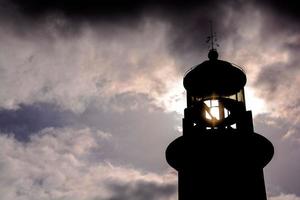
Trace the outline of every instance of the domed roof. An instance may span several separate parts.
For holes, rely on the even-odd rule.
[[[222,60],[218,60],[216,55],[212,59],[210,55],[210,60],[205,61],[202,63],[196,66],[187,73],[184,78],[183,82],[184,86],[189,93],[193,95],[200,96],[221,95],[228,96],[236,93],[242,89],[246,83],[246,76],[244,72],[239,68],[234,66],[230,63]]]

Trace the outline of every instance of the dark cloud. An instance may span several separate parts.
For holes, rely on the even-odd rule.
[[[202,47],[207,45],[203,41],[207,34],[208,21],[213,20],[218,21],[213,17],[213,13],[221,13],[219,4],[215,1],[175,1],[165,0],[161,1],[151,0],[146,1],[128,0],[123,1],[117,0],[108,1],[108,0],[101,1],[93,0],[55,0],[51,1],[35,0],[21,1],[23,0],[2,0],[2,4],[7,6],[0,7],[3,24],[9,24],[21,38],[22,37],[29,35],[38,30],[45,40],[48,34],[44,32],[45,26],[50,21],[55,23],[50,24],[61,36],[72,37],[82,34],[82,26],[87,23],[95,27],[95,29],[100,28],[103,32],[103,27],[116,26],[129,28],[133,30],[139,29],[139,27],[146,17],[156,18],[171,25],[170,32],[170,48],[175,50],[186,51],[190,51],[195,48],[194,44],[198,44]],[[117,30],[111,30],[110,34]],[[236,2],[238,1],[232,0],[230,2]],[[200,26],[205,28],[199,28]]]
[[[287,77],[286,74],[287,70],[283,63],[279,63],[269,66],[265,67],[260,73],[259,76],[258,76],[255,84],[259,87],[262,87],[265,92],[270,94],[266,97],[270,97],[270,99],[273,99],[275,94],[276,93],[278,92],[277,89],[280,85],[284,84]]]
[[[274,13],[274,15],[279,15],[283,17],[287,17],[290,20],[295,20],[300,18],[300,14],[298,10],[298,5],[296,1],[290,0],[274,0],[276,1],[269,0],[266,0],[262,1],[255,1],[259,4],[263,6],[268,9],[271,9]]]
[[[44,29],[43,25],[50,21],[55,21],[51,25],[56,31],[66,38],[82,34],[82,26],[86,23],[93,23],[95,30],[100,28],[103,33],[104,26],[110,34],[116,31],[120,31],[107,27],[118,26],[125,27],[136,31],[144,22],[145,17],[155,18],[169,25],[168,36],[167,40],[169,49],[178,59],[178,64],[188,66],[193,65],[201,60],[206,59],[206,53],[209,46],[204,42],[209,33],[209,21],[213,20],[215,32],[218,34],[221,54],[227,49],[226,39],[231,38],[238,45],[242,39],[237,33],[239,26],[237,22],[242,15],[248,10],[254,12],[258,9],[267,16],[277,14],[277,8],[284,7],[280,1],[258,1],[252,0],[248,1],[230,0],[220,2],[216,1],[182,1],[178,0],[174,1],[166,0],[160,1],[152,0],[144,1],[128,0],[122,1],[116,0],[108,1],[86,0],[65,0],[61,1],[57,0],[51,1],[31,0],[27,1],[17,0],[1,0],[11,6],[4,12],[13,17],[6,17],[7,21],[15,21],[13,26],[20,35],[27,35],[29,29]],[[276,19],[281,19],[282,23],[288,24],[292,23],[284,17],[291,15],[287,6],[282,12],[278,12]],[[275,23],[269,23],[265,21],[267,31],[275,29],[277,27],[269,27]],[[41,35],[47,36],[47,32],[41,31]],[[286,5],[290,5],[289,0]],[[260,36],[265,38],[265,35]],[[234,54],[234,52],[229,53]]]
[[[228,0],[222,2],[202,0],[201,1],[189,0],[185,1],[177,0],[147,0],[143,1],[133,0],[104,0],[100,1],[94,0],[54,0],[50,1],[36,0],[27,0],[26,2],[21,0],[3,1],[5,2],[11,2],[17,6],[20,10],[29,15],[39,15],[47,13],[61,11],[70,16],[90,17],[99,16],[133,16],[138,13],[139,13],[145,9],[154,8],[159,8],[169,12],[178,14],[179,13],[189,12],[197,8],[208,5],[216,10],[212,10],[212,12],[217,11],[218,5],[229,5],[235,9],[237,9],[250,2],[259,4],[272,9],[281,13],[293,16],[299,16],[295,5],[298,5],[293,1],[280,1],[282,0],[272,1],[268,0],[260,1],[250,0],[252,1]]]
[[[128,26],[133,25],[133,28],[145,16],[157,17],[171,23],[173,27],[170,36],[172,43],[174,49],[179,49],[183,52],[197,46],[202,50],[205,45],[203,42],[207,36],[208,24],[208,20],[213,20],[215,24],[215,29],[217,33],[222,33],[222,37],[226,38],[226,36],[235,32],[234,25],[237,18],[231,19],[230,28],[224,22],[224,18],[234,12],[239,12],[250,5],[260,9],[268,15],[276,15],[280,18],[287,16],[291,18],[296,18],[299,16],[296,7],[292,1],[258,1],[252,0],[248,1],[230,0],[220,2],[215,0],[213,1],[196,1],[192,0],[184,1],[177,0],[173,1],[167,0],[160,1],[156,0],[139,1],[135,0],[106,0],[102,1],[92,0],[54,0],[50,1],[36,0],[30,0],[26,1],[18,0],[2,0],[2,16],[11,15],[16,17],[16,12],[20,12],[22,16],[29,17],[25,18],[35,24],[43,23],[43,17],[55,14],[59,14],[69,20],[70,25],[68,29],[71,29],[79,25],[84,21],[94,22],[98,23],[105,22]],[[13,19],[6,18],[8,21]]]
[[[229,0],[221,2],[215,1],[195,1],[191,0],[185,1],[176,0],[176,1],[165,0],[161,1],[153,0],[144,1],[130,0],[121,1],[119,0],[106,1],[88,0],[55,0],[51,1],[33,0],[24,1],[20,0],[2,0],[3,4],[7,4],[2,15],[5,16],[6,22],[13,22],[13,27],[22,35],[28,29],[42,28],[40,26],[50,20],[59,21],[55,28],[62,34],[69,36],[80,33],[82,24],[86,23],[93,23],[93,26],[98,26],[95,24],[123,26],[135,29],[142,23],[145,17],[156,18],[167,23],[171,26],[169,32],[170,49],[178,55],[185,56],[189,53],[191,54],[195,53],[200,55],[208,49],[205,40],[209,33],[209,27],[208,23],[211,19],[214,23],[215,31],[225,38],[234,31],[233,27],[227,27],[228,25],[224,24],[223,20],[232,11],[228,12],[228,7],[235,12],[253,3],[253,1],[246,2],[237,0]],[[188,54],[186,60],[192,58]]]
[[[285,52],[287,58],[282,60],[278,62],[273,63],[267,66],[262,66],[261,70],[257,76],[254,84],[258,92],[279,115],[279,112],[282,116],[286,117],[294,123],[299,121],[298,117],[300,112],[300,98],[298,94],[298,90],[300,67],[300,60],[298,54],[300,48],[299,41],[299,37],[296,33],[296,36],[293,36],[290,42],[283,42],[279,45],[282,52]]]
[[[276,97],[275,99],[276,94],[280,94],[281,93],[283,88],[292,89],[294,83],[296,83],[297,79],[297,75],[299,71],[299,64],[298,60],[294,60],[296,61],[281,62],[272,64],[273,65],[266,66],[262,69],[257,77],[255,84],[257,88],[261,88],[263,89],[265,94],[269,94],[264,97],[269,97],[270,100],[272,100],[276,101]]]
[[[30,0],[26,1],[18,0],[2,0],[2,7],[9,8],[6,14],[10,14],[9,9],[22,13],[22,15],[28,17],[31,21],[35,21],[42,17],[55,13],[61,13],[70,20],[74,20],[78,23],[82,20],[101,22],[107,21],[111,23],[113,22],[129,24],[137,21],[141,18],[145,11],[154,13],[163,11],[163,13],[168,13],[174,15],[181,13],[187,13],[197,7],[209,4],[214,4],[210,1],[194,1],[190,0],[186,1],[175,0],[148,0],[144,1],[132,0],[104,0],[100,1],[94,0],[54,0],[50,1],[36,0]]]
[[[0,131],[3,133],[13,133],[18,140],[24,141],[28,141],[31,134],[36,133],[45,128],[50,127],[61,127],[69,125],[66,120],[68,117],[66,116],[71,116],[71,113],[66,111],[61,111],[57,106],[49,104],[41,103],[42,104],[25,105],[21,105],[19,109],[15,110],[0,110]]]
[[[144,9],[153,8],[160,8],[165,9],[172,8],[177,10],[184,9],[190,9],[193,7],[209,3],[206,1],[178,1],[164,0],[160,1],[156,0],[148,0],[144,1],[132,0],[104,0],[100,1],[94,0],[55,0],[49,1],[33,0],[29,0],[25,2],[20,0],[12,0],[13,3],[22,11],[26,14],[31,15],[41,15],[46,14],[52,12],[62,11],[67,15],[73,17],[81,17],[86,18],[99,17],[103,17],[107,16],[112,17],[117,17],[136,16],[136,14],[141,13]]]
[[[142,15],[144,6],[140,1],[137,1],[129,3],[129,1],[108,1],[86,0],[87,1],[79,0],[55,0],[51,1],[35,0],[24,1],[20,0],[12,0],[10,2],[14,10],[13,11],[18,13],[25,18],[24,20],[31,25],[38,25],[45,22],[43,21],[51,16],[63,18],[68,22],[69,26],[67,27],[69,32],[74,34],[80,30],[82,23],[93,23],[93,25],[101,23],[106,23],[110,24],[114,23],[120,26],[130,26],[138,24],[139,21]]]
[[[137,182],[123,184],[121,183],[113,182],[115,183],[108,184],[108,189],[112,191],[113,195],[109,198],[105,200],[124,200],[133,199],[146,200],[169,199],[174,196],[176,195],[177,188],[176,184],[167,183],[169,184],[153,182],[141,181],[135,181]]]

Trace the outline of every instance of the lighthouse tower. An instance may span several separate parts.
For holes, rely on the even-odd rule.
[[[187,107],[184,111],[183,126],[183,135],[171,143],[166,150],[166,158],[168,163],[178,171],[178,184],[179,200],[194,200],[198,199],[209,200],[267,200],[264,180],[263,169],[273,157],[274,149],[272,143],[262,136],[254,132],[251,111],[247,111],[245,105],[244,87],[246,83],[246,76],[242,69],[226,61],[219,60],[217,51],[212,48],[209,52],[208,56],[209,60],[205,61],[188,71],[185,76],[183,82],[187,95]]]

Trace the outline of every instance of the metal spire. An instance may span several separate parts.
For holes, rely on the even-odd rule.
[[[215,44],[218,48],[219,46],[218,42],[217,44],[217,39],[216,32],[213,31],[213,22],[211,21],[209,21],[210,29],[210,36],[207,37],[207,41],[205,42],[209,43],[210,41],[210,50],[214,50],[215,48]]]
[[[209,43],[210,41],[211,46],[210,50],[208,54],[208,58],[211,60],[217,60],[218,58],[218,53],[216,49],[215,48],[215,44],[218,48],[219,46],[219,44],[217,42],[216,32],[213,32],[213,26],[212,21],[209,21],[210,27],[210,36],[207,37],[207,41],[205,42]]]

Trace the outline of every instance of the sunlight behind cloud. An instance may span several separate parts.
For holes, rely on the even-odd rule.
[[[182,84],[182,81],[178,80],[172,83],[168,92],[163,95],[160,99],[161,104],[163,104],[164,109],[169,112],[175,112],[180,115],[183,116],[184,110],[186,107],[185,89],[184,88]]]
[[[268,108],[267,105],[264,100],[256,96],[255,93],[254,89],[250,87],[245,87],[245,92],[246,106],[247,110],[251,110],[254,117],[255,116],[259,114],[266,113],[268,112]]]

